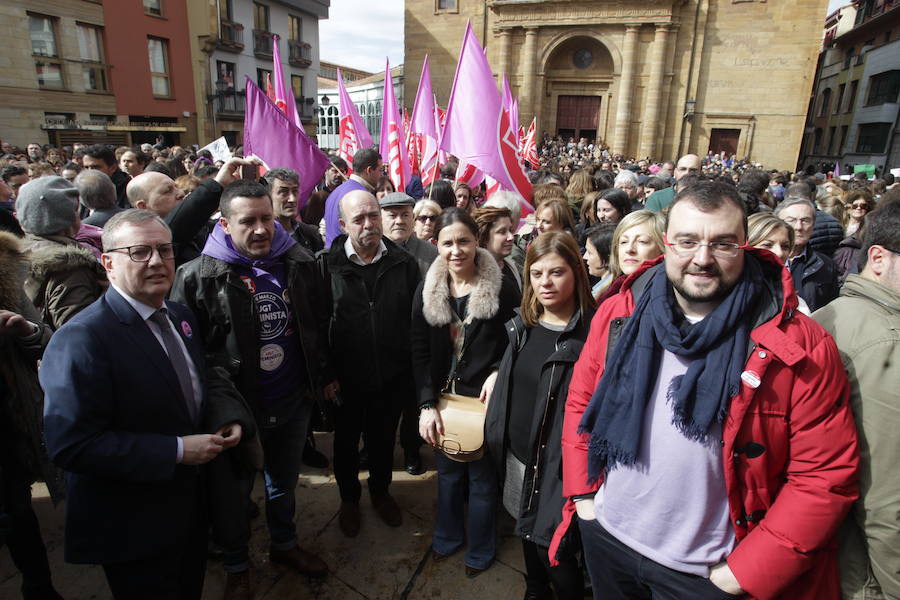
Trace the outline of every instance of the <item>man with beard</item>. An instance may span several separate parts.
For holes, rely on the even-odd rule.
[[[316,253],[323,248],[324,244],[317,227],[304,223],[298,219],[300,211],[298,193],[299,195],[299,174],[294,170],[287,168],[275,168],[268,171],[265,176],[269,193],[272,199],[275,218],[286,231],[290,233],[294,240],[312,253]]]
[[[328,568],[316,554],[299,548],[295,520],[295,489],[315,396],[326,381],[333,388],[327,367],[326,339],[330,300],[312,254],[299,246],[276,220],[271,199],[266,188],[257,182],[239,181],[226,188],[220,199],[221,216],[199,257],[179,268],[171,296],[194,310],[209,364],[224,367],[256,417],[263,454],[266,489],[266,516],[270,537],[269,559],[312,577],[323,577]],[[227,456],[210,464],[214,503],[212,509],[213,535],[224,550],[223,564],[228,575],[224,598],[249,600],[252,596],[248,544],[250,535],[247,507],[255,473]]]
[[[848,383],[835,342],[820,325],[798,312],[791,278],[773,254],[748,247],[745,206],[733,186],[703,181],[678,194],[668,213],[664,256],[642,267],[598,310],[570,383],[563,434],[563,494],[569,498],[551,552],[553,557],[576,512],[595,597],[624,600],[666,597],[716,599],[748,596],[771,599],[836,600],[840,597],[835,531],[857,497],[858,440],[848,401]]]
[[[378,202],[370,192],[358,189],[347,192],[340,202],[340,225],[344,233],[336,238],[328,251],[319,254],[323,271],[329,279],[334,303],[330,327],[332,358],[340,385],[340,396],[335,404],[334,470],[341,496],[339,526],[346,537],[356,537],[360,528],[359,440],[364,432],[369,456],[369,490],[372,502],[380,518],[389,526],[398,527],[402,521],[400,507],[388,492],[392,477],[392,455],[398,420],[403,409],[414,402],[411,368],[410,327],[413,294],[420,280],[419,269],[413,256],[382,235],[382,217]],[[337,397],[337,389],[326,390],[326,396]]]

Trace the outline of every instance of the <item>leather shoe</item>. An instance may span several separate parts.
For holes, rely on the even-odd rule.
[[[289,567],[295,571],[313,578],[320,578],[326,576],[328,571],[327,565],[317,556],[296,546],[288,550],[278,550],[274,548],[270,548],[269,558],[274,563],[279,563]]]
[[[339,514],[339,525],[342,532],[346,537],[354,538],[358,535],[360,528],[360,513],[359,504],[355,502],[342,502]]]
[[[250,573],[249,569],[239,573],[227,573],[227,577],[223,596],[223,600],[252,600],[252,592],[250,580]]]
[[[391,495],[387,494],[372,495],[372,503],[377,513],[384,523],[392,527],[399,527],[402,523],[402,513],[400,508]]]
[[[487,570],[487,568],[482,569],[466,565],[465,564],[465,573],[467,578],[471,579],[475,578]]]
[[[329,463],[328,458],[314,447],[312,447],[308,442],[304,447],[302,458],[302,464],[319,469],[324,469],[328,467]]]
[[[420,475],[426,472],[425,471],[418,450],[412,450],[404,452],[405,460],[405,468],[406,472],[412,475]]]
[[[444,554],[432,549],[431,555],[433,562],[440,562],[450,558],[453,554]]]
[[[526,582],[526,591],[523,600],[552,600],[553,596],[549,585],[545,584],[539,584]]]

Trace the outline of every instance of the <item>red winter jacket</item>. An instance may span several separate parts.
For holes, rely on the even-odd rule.
[[[722,434],[724,473],[730,512],[738,544],[726,561],[744,590],[754,599],[833,600],[840,599],[835,533],[858,494],[857,478],[858,458],[857,435],[848,401],[848,382],[834,341],[820,325],[796,311],[797,302],[791,276],[770,252],[749,250],[774,277],[775,268],[781,273],[780,286],[773,286],[771,302],[775,316],[757,326],[751,333],[752,349],[746,362],[741,392],[732,399]],[[562,438],[563,460],[563,495],[569,499],[563,510],[563,518],[550,549],[551,558],[571,524],[575,509],[571,497],[595,492],[602,482],[588,485],[587,452],[589,435],[578,434],[578,425],[603,372],[611,321],[631,315],[635,304],[631,287],[642,274],[663,258],[645,265],[627,279],[621,292],[604,303],[595,314],[585,346],[575,366],[568,393]],[[751,442],[755,444],[751,459],[746,451]]]

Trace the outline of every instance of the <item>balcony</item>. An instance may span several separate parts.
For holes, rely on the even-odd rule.
[[[216,47],[224,51],[235,53],[239,53],[244,49],[243,36],[244,27],[240,24],[224,20],[220,22],[220,36],[216,41]]]
[[[219,91],[208,98],[212,104],[217,119],[232,120],[241,121],[244,119],[245,107],[245,92],[230,89]]]
[[[271,60],[273,59],[273,33],[261,30],[253,30],[254,42],[254,54],[256,58]]]
[[[294,67],[303,68],[308,68],[312,63],[312,56],[311,45],[307,43],[295,40],[289,40],[289,64]]]

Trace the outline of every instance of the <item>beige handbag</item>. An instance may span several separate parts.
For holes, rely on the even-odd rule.
[[[444,392],[439,396],[436,408],[441,417],[445,433],[438,436],[437,448],[449,459],[460,462],[470,462],[480,459],[484,454],[484,428],[486,411],[485,406],[478,397],[465,396]]]

